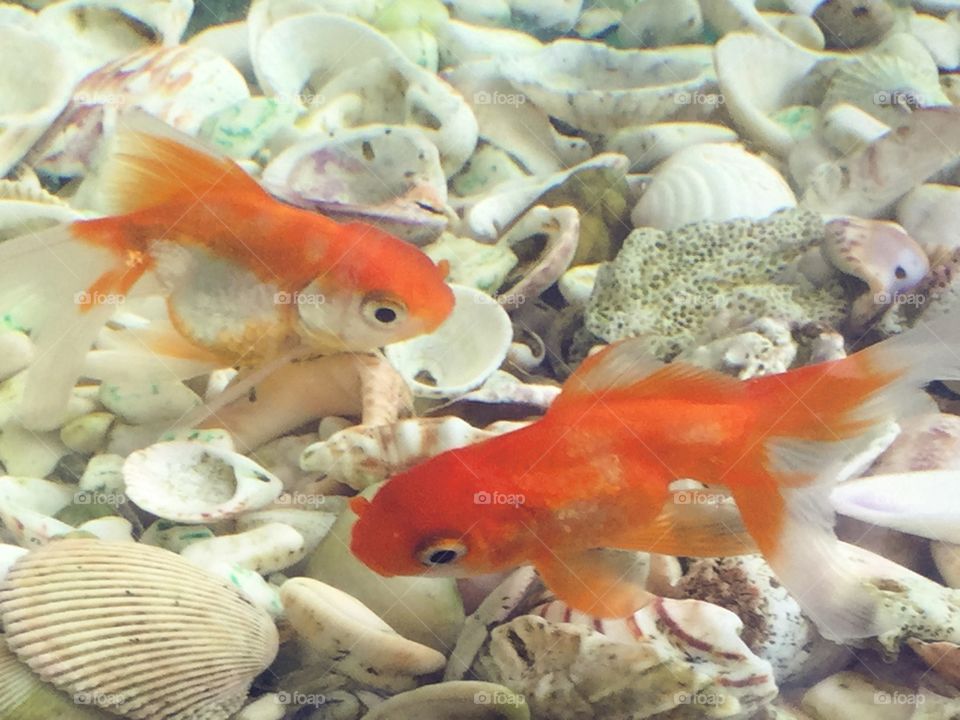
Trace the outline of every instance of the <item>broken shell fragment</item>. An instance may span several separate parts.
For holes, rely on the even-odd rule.
[[[37,549],[17,561],[0,587],[0,614],[10,649],[41,678],[75,697],[87,697],[91,704],[136,720],[172,720],[190,715],[211,720],[225,720],[243,705],[253,678],[274,661],[279,641],[273,621],[229,588],[170,552],[135,543],[104,543],[98,540],[68,539]]]
[[[363,716],[363,720],[420,720],[425,717],[435,720],[530,720],[530,711],[522,697],[502,685],[478,681],[453,681],[444,683],[428,685],[393,696]]]
[[[231,517],[248,510],[259,509],[273,502],[282,492],[281,481],[251,460],[240,454],[200,443],[188,442],[161,442],[131,454],[124,464],[123,471],[128,497],[140,507],[160,517],[181,522],[208,522]]]
[[[295,564],[305,556],[306,549],[303,536],[289,525],[273,522],[243,532],[197,540],[186,546],[181,552],[181,556],[200,567],[204,567],[212,561],[220,562],[245,568],[264,575],[283,570]]]

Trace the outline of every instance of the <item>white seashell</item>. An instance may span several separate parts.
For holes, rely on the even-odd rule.
[[[631,164],[630,171],[634,173],[648,172],[661,162],[687,147],[704,143],[716,143],[735,142],[738,136],[734,131],[721,125],[692,122],[668,122],[642,126],[627,127],[614,133],[608,140],[605,149],[610,152],[619,153],[627,156]]]
[[[133,535],[133,527],[129,520],[116,516],[107,516],[87,521],[76,527],[76,531],[89,533],[101,540],[108,542],[135,542]]]
[[[107,63],[141,49],[155,44],[176,45],[185,29],[194,7],[193,0],[162,0],[158,2],[146,2],[142,0],[60,0],[44,7],[37,15],[37,28],[47,36],[60,39],[76,66],[85,74]]]
[[[677,45],[695,44],[701,41],[704,28],[700,4],[695,0],[643,0],[626,11],[623,15],[617,30],[617,38],[624,47],[659,47]]]
[[[814,51],[822,51],[826,43],[823,32],[815,21],[811,18],[789,13],[773,12],[760,12],[760,18],[777,33],[787,40]]]
[[[513,328],[508,315],[496,300],[477,290],[465,286],[451,285],[455,296],[455,306],[450,316],[432,333],[384,347],[384,355],[404,378],[415,396],[438,398],[454,397],[476,388],[498,369],[504,360],[513,338]]]
[[[249,97],[249,90],[243,77],[227,60],[205,49],[180,46],[168,48],[151,48],[119,59],[98,69],[83,79],[76,87],[69,105],[30,154],[28,159],[39,173],[64,177],[84,176],[95,163],[104,138],[112,138],[117,125],[128,112],[144,111],[189,135],[195,135],[207,116]],[[96,208],[100,199],[94,175],[73,199],[79,207]]]
[[[364,684],[393,691],[409,689],[415,686],[415,677],[439,671],[446,663],[445,657],[435,650],[402,637],[359,600],[327,584],[308,578],[293,578],[281,586],[281,595],[289,622],[296,630],[301,641],[311,649],[316,659],[331,663],[336,670]]]
[[[897,220],[932,259],[946,256],[960,246],[960,188],[951,185],[923,184],[909,192],[899,203],[897,209]]]
[[[761,318],[743,329],[733,331],[725,336],[682,352],[679,357],[696,365],[733,374],[743,380],[787,371],[795,360],[797,352],[797,344],[793,339],[789,323],[772,318]]]
[[[592,293],[600,263],[595,264],[583,265],[570,268],[560,279],[558,284],[560,292],[568,304],[579,307],[585,307]]]
[[[822,131],[823,139],[831,145],[833,149],[842,154],[847,154],[865,147],[890,131],[890,127],[861,109],[846,103],[838,103],[823,114],[823,126]]]
[[[11,24],[0,24],[0,131],[0,177],[6,175],[40,137],[68,102],[73,85],[79,75],[54,39],[47,39],[38,32]]]
[[[113,414],[105,412],[95,412],[74,419],[65,424],[60,430],[60,440],[73,452],[90,455],[105,446],[110,431],[116,418]]]
[[[0,241],[45,229],[54,225],[88,217],[89,214],[76,211],[57,197],[43,190],[35,176],[29,180],[0,180]]]
[[[635,227],[648,226],[663,230],[672,230],[688,224],[703,221],[722,222],[739,218],[762,219],[781,209],[796,207],[796,200],[790,187],[779,173],[767,163],[737,145],[719,144],[704,144],[685,148],[674,155],[658,168],[651,183],[633,210],[631,219]]]
[[[129,456],[124,464],[123,471],[128,497],[140,507],[162,518],[184,522],[207,522],[235,516],[245,511],[259,509],[274,501],[283,490],[280,480],[249,459],[237,453],[194,442],[165,442],[152,445]]]
[[[314,12],[282,19],[267,27],[257,29],[251,39],[251,55],[259,84],[268,94],[310,107],[313,111],[301,124],[326,133],[343,128],[378,123],[417,126],[439,150],[442,167],[448,175],[461,168],[473,151],[477,137],[476,120],[466,103],[435,75],[407,59],[387,37],[364,23],[341,15]],[[316,88],[310,83],[322,81]]]
[[[88,461],[78,484],[80,491],[93,492],[113,492],[119,494],[124,488],[122,469],[124,459],[121,455],[103,454],[92,456]]]
[[[930,544],[930,551],[937,568],[947,585],[952,588],[960,588],[960,545],[953,543],[936,540]]]
[[[304,450],[300,463],[305,470],[324,473],[327,477],[360,490],[400,472],[444,451],[465,446],[501,433],[477,429],[458,417],[404,419],[391,425],[369,427],[364,425],[346,429],[321,442],[311,445]]]
[[[337,513],[343,510],[342,499],[320,495],[313,495],[297,492],[280,496],[277,504],[263,510],[245,513],[236,520],[237,530],[241,532],[281,523],[295,529],[302,537],[305,556],[312,553],[330,530],[337,517]],[[285,498],[290,498],[291,506],[284,504]],[[304,507],[315,507],[319,509],[304,509]]]
[[[546,410],[560,393],[560,387],[556,385],[523,382],[508,372],[496,371],[481,387],[462,396],[454,402],[475,402],[492,404],[505,403],[534,406]],[[498,423],[490,424],[483,432],[505,432],[508,424],[514,429],[521,427],[526,423]],[[434,413],[446,406],[441,406],[432,410]]]
[[[420,244],[434,239],[446,228],[447,218],[444,214],[447,198],[446,181],[436,146],[418,128],[386,125],[367,125],[360,128],[333,133],[332,137],[315,137],[286,148],[263,169],[263,184],[276,195],[298,206],[318,211],[336,218],[343,216],[373,222],[399,236]]]
[[[459,720],[530,720],[530,712],[523,698],[502,685],[478,681],[453,681],[428,685],[392,696],[363,716],[363,720],[419,720],[424,717],[424,708],[429,707],[431,715],[438,720],[445,718],[455,718]]]
[[[700,0],[704,19],[714,31],[721,35],[748,30],[757,35],[792,44],[795,43],[810,49],[819,50],[824,47],[825,40],[816,23],[809,17],[805,17],[794,10],[794,14],[766,13],[758,12],[755,0]],[[810,0],[817,3],[824,0]]]
[[[449,233],[445,233],[437,240],[421,249],[436,263],[446,259],[451,267],[447,277],[448,282],[473,287],[492,296],[503,285],[510,273],[518,263],[518,258],[509,248],[500,244],[491,245]]]
[[[656,122],[677,114],[698,93],[704,91],[714,79],[712,58],[708,48],[697,46],[664,49],[619,51],[597,43],[578,40],[558,40],[539,52],[509,59],[502,63],[503,75],[535,104],[547,113],[581,130],[605,134],[622,127]]]
[[[235,720],[283,720],[286,713],[287,707],[281,700],[280,696],[276,693],[269,693],[259,697],[258,699],[248,704],[235,716]]]
[[[528,33],[504,28],[484,27],[454,19],[437,27],[436,34],[439,47],[441,67],[464,64],[478,60],[512,57],[536,52],[544,46]]]
[[[27,548],[20,547],[12,545],[0,543],[0,582],[2,582],[10,568],[17,560],[29,551]],[[0,640],[0,649],[4,645]]]
[[[786,156],[798,137],[806,133],[806,115],[800,108],[784,117],[782,123],[774,118],[775,114],[795,106],[795,88],[821,58],[817,54],[782,40],[742,33],[731,33],[718,42],[715,52],[718,82],[725,102],[724,106],[742,137],[779,156]],[[776,67],[778,72],[757,72],[757,68]]]
[[[58,431],[38,432],[25,429],[18,423],[10,423],[3,426],[3,431],[0,435],[0,462],[8,473],[21,476],[45,477],[53,472],[60,459],[69,452],[60,440]]]
[[[282,570],[295,564],[306,555],[304,537],[292,527],[283,523],[273,522],[240,533],[197,540],[189,544],[180,552],[181,556],[201,568],[213,563],[222,563],[242,567],[264,575]]]
[[[237,21],[208,27],[190,38],[186,44],[192,47],[204,48],[225,58],[235,67],[252,83],[255,79],[249,51],[249,29],[246,21]]]
[[[26,29],[34,29],[36,21],[36,14],[27,8],[19,5],[5,3],[0,6],[0,25],[11,25],[20,27]]]
[[[957,26],[956,18],[945,21],[929,15],[915,14],[909,18],[909,31],[927,50],[939,68],[946,70],[956,69],[960,63],[960,30]]]
[[[4,332],[0,331],[0,380],[5,380],[28,366],[33,358],[33,345],[28,336],[22,332],[16,331],[10,331]]]
[[[277,630],[267,615],[252,607],[233,591],[170,552],[135,543],[110,543],[78,539],[60,541],[27,554],[13,566],[0,588],[0,611],[9,647],[40,677],[66,692],[88,698],[91,705],[108,709],[132,720],[172,720],[188,716],[210,720],[225,720],[243,705],[253,678],[272,662],[278,649]]]
[[[869,717],[878,720],[906,720],[911,717],[915,717],[914,708],[921,707],[927,708],[925,693],[915,692],[909,687],[882,682],[879,678],[872,678],[858,672],[846,671],[834,674],[822,680],[804,693],[801,704],[803,710],[819,720],[842,720],[853,717]],[[895,697],[897,704],[893,704]]]

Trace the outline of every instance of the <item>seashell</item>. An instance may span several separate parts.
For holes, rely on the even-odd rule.
[[[571,207],[561,207],[549,208],[539,204],[520,217],[507,233],[502,236],[498,244],[509,247],[518,255],[524,254],[518,247],[523,247],[532,237],[538,241],[545,240],[544,248],[531,263],[522,263],[513,273],[521,278],[512,284],[509,277],[506,285],[497,292],[496,299],[507,310],[514,310],[537,297],[555,283],[570,265],[578,249],[580,224],[578,211]]]
[[[358,490],[368,487],[444,451],[465,446],[505,432],[505,427],[498,432],[477,429],[458,417],[420,418],[404,420],[388,425],[371,427],[362,425],[346,429],[335,434],[327,440],[311,445],[304,450],[300,462],[302,469],[323,473],[328,477]]]
[[[627,706],[636,717],[652,716],[691,704],[710,704],[713,715],[749,717],[778,693],[769,663],[752,653],[738,636],[743,624],[733,613],[711,604],[693,600],[657,599],[629,619],[599,621],[553,602],[539,609],[547,618],[524,614],[493,629],[472,668],[479,678],[506,685],[525,698],[534,717],[616,717]],[[657,688],[653,694],[636,688]]]
[[[248,704],[235,716],[235,720],[283,720],[286,713],[287,707],[281,700],[280,694],[274,693],[269,693],[259,697],[258,699]]]
[[[789,13],[771,12],[759,12],[760,18],[778,34],[804,48],[815,51],[822,51],[825,46],[825,39],[823,33],[816,23],[812,18]]]
[[[849,663],[849,650],[823,639],[812,622],[803,615],[797,602],[779,582],[763,558],[757,554],[729,558],[693,560],[677,586],[681,596],[709,602],[732,611],[744,622],[743,641],[757,656],[770,662],[777,682],[795,684],[809,682],[812,676],[822,676],[829,672],[841,669]]]
[[[445,398],[460,395],[481,385],[503,362],[512,341],[513,329],[509,317],[497,301],[477,290],[465,286],[451,285],[455,298],[455,307],[450,316],[432,333],[385,346],[383,353],[406,381],[414,395],[420,397]]]
[[[418,128],[383,125],[367,125],[361,128],[334,133],[329,137],[313,138],[287,148],[269,163],[263,173],[263,183],[276,195],[298,206],[322,212],[338,219],[360,219],[374,223],[406,239],[420,244],[434,240],[446,228],[447,218],[444,214],[447,198],[446,181],[436,146]]]
[[[944,581],[950,588],[960,588],[960,544],[936,540],[930,544],[930,551],[936,567]]]
[[[236,593],[170,552],[135,543],[106,543],[96,540],[66,539],[31,552],[15,564],[0,587],[0,612],[10,649],[42,679],[88,703],[132,719],[155,720],[191,717],[225,720],[242,706],[253,678],[272,663],[278,648],[278,634],[270,618],[241,599]]]
[[[36,478],[3,476],[0,479],[0,517],[7,532],[12,534],[18,544],[24,547],[33,547],[45,543],[52,537],[70,532],[74,529],[52,517],[73,501],[75,493],[71,487],[64,484]]]
[[[421,249],[436,263],[445,260],[450,264],[450,268],[447,278],[448,282],[475,288],[489,295],[493,295],[503,285],[511,271],[518,264],[518,258],[509,248],[502,244],[490,245],[478,242],[469,238],[459,237],[450,233],[444,233],[440,238]]]
[[[943,642],[927,643],[911,639],[908,644],[924,662],[934,671],[954,686],[960,685],[960,646],[954,643]]]
[[[440,684],[429,685],[401,693],[388,699],[363,716],[363,720],[417,720],[424,717],[425,710],[435,720],[529,720],[530,712],[523,698],[502,685],[477,681],[453,681]]]
[[[37,15],[37,28],[47,36],[61,38],[73,61],[84,75],[110,62],[139,50],[156,45],[172,46],[178,44],[194,8],[193,0],[164,0],[160,2],[145,2],[134,0],[60,0],[44,7]]]
[[[631,219],[635,227],[647,226],[665,230],[672,230],[691,223],[706,221],[723,222],[739,218],[762,219],[779,210],[796,207],[796,200],[789,186],[778,172],[757,156],[749,153],[740,146],[723,144],[700,144],[680,150],[658,168],[652,181],[633,210]]]
[[[471,157],[460,173],[451,179],[450,188],[455,196],[462,197],[485,194],[497,185],[507,182],[515,182],[527,177],[527,173],[512,154],[481,139],[476,151]]]
[[[94,163],[103,139],[111,137],[117,125],[128,112],[145,111],[187,134],[195,135],[207,116],[249,97],[249,90],[242,76],[228,61],[206,49],[181,46],[168,48],[146,49],[103,66],[83,79],[76,87],[69,105],[30,153],[28,160],[40,174],[62,177],[83,176]],[[90,207],[94,207],[97,197],[95,186],[86,189]]]
[[[199,136],[225,151],[229,156],[239,159],[249,159],[262,152],[270,140],[293,124],[302,111],[298,106],[273,98],[255,97],[242,100],[226,108],[208,115],[200,128]],[[246,41],[245,31],[242,38]]]
[[[822,33],[812,19],[799,14],[784,15],[780,13],[758,12],[755,0],[700,0],[704,19],[709,27],[720,36],[741,31],[749,31],[753,34],[815,50],[823,49],[825,40]]]
[[[828,47],[846,50],[857,48],[876,43],[894,27],[895,21],[894,12],[885,0],[828,0],[818,5],[812,16],[823,31]]]
[[[439,47],[440,67],[462,65],[478,60],[511,57],[536,52],[543,47],[541,43],[527,33],[504,28],[488,28],[455,19],[451,19],[436,28],[436,35]]]
[[[68,102],[73,85],[78,76],[58,44],[43,37],[39,32],[12,24],[0,24],[0,84],[4,89],[0,103],[0,177],[5,176],[39,138]]]
[[[479,137],[488,145],[506,153],[509,160],[516,163],[523,172],[539,175],[557,172],[568,166],[587,160],[595,153],[584,139],[558,133],[551,122],[549,115],[511,85],[502,73],[500,64],[491,60],[463,64],[448,71],[444,76],[468,101],[477,119]],[[471,171],[478,160],[475,154],[465,172]]]
[[[29,365],[33,358],[33,344],[25,333],[18,331],[0,331],[0,381],[5,380],[24,369]]]
[[[501,71],[512,85],[546,113],[580,130],[604,134],[623,127],[657,122],[678,114],[694,95],[705,92],[714,81],[712,58],[707,47],[691,46],[666,49],[619,51],[601,44],[577,40],[558,40],[539,52],[508,59],[501,64]]]
[[[797,88],[821,57],[817,54],[793,44],[776,39],[738,32],[729,34],[717,43],[715,52],[717,76],[725,107],[741,136],[778,156],[786,156],[797,140],[812,130],[808,118],[813,109],[803,105],[798,105]],[[756,67],[778,67],[777,73],[756,73]]]
[[[20,27],[26,29],[34,29],[36,21],[36,14],[27,8],[19,5],[9,4],[0,5],[0,25],[11,25]]]
[[[924,184],[917,187],[903,197],[897,208],[897,220],[922,248],[934,262],[943,259],[960,246],[960,189],[950,185]]]
[[[192,47],[203,48],[227,59],[232,65],[238,69],[252,85],[255,81],[254,74],[250,58],[249,45],[250,32],[247,21],[237,21],[210,26],[190,37],[186,44]]]
[[[771,318],[761,318],[741,330],[732,332],[725,336],[681,353],[679,357],[699,366],[734,374],[741,380],[785,372],[790,368],[796,358],[798,346],[793,338],[789,323]]]
[[[718,143],[735,142],[738,136],[734,131],[721,125],[693,122],[667,122],[643,126],[628,127],[618,131],[609,138],[605,149],[610,152],[619,153],[627,156],[631,164],[630,171],[637,173],[649,172],[655,166],[688,147],[705,143]]]
[[[202,568],[214,563],[222,563],[247,569],[263,575],[283,570],[299,562],[307,554],[303,536],[292,527],[283,523],[273,522],[234,534],[200,539],[190,543],[179,552],[183,558]]]
[[[433,673],[443,668],[446,663],[445,657],[435,650],[403,637],[361,602],[348,594],[322,582],[308,578],[293,578],[284,583],[280,590],[287,617],[302,643],[309,647],[311,659],[331,662],[337,671],[367,685],[396,692],[414,687],[416,677]]]
[[[910,17],[909,24],[909,33],[919,40],[927,50],[939,68],[946,70],[955,69],[960,65],[960,34],[956,16],[951,16],[945,21],[932,16],[920,14],[915,14]]]
[[[94,453],[105,446],[110,431],[116,419],[113,414],[106,412],[94,412],[72,420],[64,425],[59,432],[61,440],[67,448],[74,452],[89,455]]]
[[[347,507],[338,517],[332,528],[308,560],[305,576],[329,584],[348,594],[364,605],[403,637],[446,654],[454,644],[464,622],[463,604],[453,578],[411,577],[383,577],[359,561],[349,549],[351,533],[357,516]],[[364,497],[371,497],[373,490],[363,491]]]
[[[106,409],[129,424],[142,425],[164,421],[175,421],[185,416],[192,410],[202,404],[201,398],[177,379],[159,381],[155,381],[150,378],[133,378],[100,383],[99,400]]]
[[[313,12],[279,20],[268,27],[256,29],[251,25],[251,55],[258,82],[266,93],[314,108],[302,124],[315,130],[328,132],[350,127],[380,123],[391,125],[415,125],[437,147],[444,172],[451,175],[462,166],[474,149],[477,137],[476,120],[466,103],[434,74],[408,60],[388,38],[364,23],[341,15]],[[310,83],[321,80],[323,84],[315,87]]]
[[[9,570],[18,559],[28,552],[28,549],[12,545],[0,543],[0,583]],[[3,648],[3,643],[0,641],[0,652]]]
[[[146,528],[140,538],[141,543],[158,547],[178,554],[191,543],[215,537],[212,531],[208,527],[193,525],[177,525],[170,521],[161,519],[156,521]]]
[[[842,154],[848,154],[861,149],[878,139],[890,131],[890,127],[881,122],[871,115],[852,105],[845,103],[838,103],[823,114],[822,137],[836,151]]]
[[[856,672],[844,671],[830,676],[805,692],[801,702],[802,709],[818,720],[839,720],[852,717],[874,717],[892,720],[911,717],[915,706],[926,706],[925,695],[912,691],[910,687],[885,683]],[[898,699],[898,705],[888,713],[880,708],[884,705],[892,705],[894,697]]]
[[[853,105],[891,126],[899,125],[913,108],[951,105],[940,85],[937,66],[925,48],[911,35],[899,34],[891,37],[876,49],[858,56],[856,61],[840,63],[832,74],[823,99],[822,110],[826,110],[841,102]]]
[[[558,385],[522,382],[509,373],[497,370],[481,387],[466,394],[446,406],[442,405],[430,411],[434,412],[453,405],[470,402],[492,404],[500,404],[505,403],[530,406],[545,411],[561,391]],[[496,423],[486,428],[488,432],[501,432],[501,423]],[[517,422],[516,427],[521,426]]]
[[[396,416],[405,405],[409,392],[404,382],[386,360],[372,356],[355,354],[337,354],[289,364],[277,370],[253,388],[253,392],[217,411],[216,416],[205,422],[229,430],[238,448],[254,448],[311,420],[328,415],[360,415],[367,411],[381,417]],[[327,383],[314,382],[317,376],[328,378]]]
[[[30,180],[0,180],[0,241],[44,229],[58,224],[72,221],[87,216],[77,211],[67,205],[61,199],[41,188],[35,177]]]
[[[704,29],[703,20],[700,6],[697,0],[645,0],[626,10],[615,32],[621,46],[632,48],[644,48],[694,44],[701,41]]]
[[[231,517],[249,510],[260,509],[275,500],[283,490],[280,480],[243,455],[200,443],[179,441],[157,443],[130,455],[124,463],[123,472],[128,497],[140,507],[160,517],[181,522],[208,522]]]
[[[344,499],[295,491],[281,496],[275,505],[262,510],[246,513],[238,518],[236,522],[237,530],[242,532],[278,523],[293,527],[302,536],[305,556],[311,554],[330,530],[338,515],[344,508]]]
[[[593,290],[600,264],[579,265],[568,269],[558,282],[559,291],[568,304],[577,307],[585,307]]]

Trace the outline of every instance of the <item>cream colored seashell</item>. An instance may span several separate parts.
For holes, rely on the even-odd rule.
[[[183,522],[209,522],[231,517],[247,511],[259,509],[274,501],[283,490],[280,480],[243,455],[196,442],[161,442],[131,454],[123,465],[127,496],[140,507],[162,518]]]
[[[754,34],[816,50],[822,49],[825,43],[823,35],[816,23],[810,18],[800,14],[763,13],[757,10],[755,0],[700,0],[704,19],[714,31],[721,35],[742,31],[750,31]]]
[[[826,43],[823,32],[818,25],[812,18],[789,13],[773,12],[760,12],[759,14],[763,21],[777,33],[787,40],[791,41],[804,48],[815,51],[822,51]]]
[[[960,544],[936,540],[930,544],[930,551],[937,568],[946,584],[952,588],[960,588]]]
[[[615,35],[623,47],[660,47],[676,45],[696,44],[701,41],[704,28],[700,4],[695,0],[643,0],[624,12]]]
[[[24,369],[29,365],[33,358],[34,348],[33,344],[27,335],[22,332],[16,331],[0,332],[0,381],[5,380]]]
[[[298,634],[299,639],[311,649],[313,658],[331,663],[337,671],[367,685],[394,691],[409,689],[416,685],[416,677],[440,671],[446,663],[445,657],[435,650],[402,637],[359,600],[327,584],[308,578],[294,578],[284,583],[280,590],[287,618]]]
[[[69,101],[72,88],[79,75],[55,39],[46,39],[40,32],[10,24],[1,24],[0,29],[0,177],[6,175],[40,137]]]
[[[585,307],[592,293],[595,284],[597,271],[601,268],[599,264],[584,265],[573,267],[566,271],[559,281],[558,286],[561,293],[568,304],[578,307]]]
[[[172,553],[140,544],[75,539],[59,541],[25,555],[13,566],[0,588],[0,612],[10,649],[41,678],[67,693],[88,698],[89,703],[135,720],[172,720],[186,717],[225,720],[242,706],[253,678],[271,664],[279,648],[276,627],[266,614],[254,608],[233,591]]]
[[[44,7],[37,15],[37,28],[47,36],[59,38],[83,74],[94,70],[111,61],[152,45],[177,45],[195,6],[192,0],[162,0],[158,3],[144,0],[60,0]]]
[[[286,714],[287,705],[282,702],[280,696],[276,693],[268,693],[260,697],[246,706],[236,715],[235,720],[282,720]]]
[[[736,375],[740,380],[744,380],[787,371],[795,360],[798,347],[793,338],[789,323],[773,318],[760,318],[744,328],[731,331],[724,336],[682,352],[678,357],[692,364]]]
[[[447,185],[436,146],[418,128],[386,125],[367,125],[360,128],[333,133],[331,137],[314,137],[287,148],[274,158],[263,171],[262,182],[274,194],[298,206],[318,211],[337,219],[359,219],[376,224],[403,238],[419,244],[434,240],[445,229],[448,220],[444,212],[447,201]]]
[[[106,412],[95,412],[75,419],[65,424],[60,430],[60,438],[64,445],[72,451],[83,454],[92,454],[106,445],[107,439],[116,418],[113,414]]]
[[[943,259],[960,246],[960,188],[951,185],[923,184],[908,193],[899,203],[897,209],[897,220],[925,251],[932,260]]]
[[[718,144],[703,144],[686,148],[675,154],[658,168],[652,181],[633,210],[631,219],[635,227],[648,226],[663,230],[672,230],[688,224],[704,221],[722,222],[739,218],[762,219],[781,209],[796,207],[796,200],[790,187],[777,171],[757,156],[736,145]]]
[[[248,23],[244,21],[237,21],[208,27],[190,38],[186,44],[192,47],[203,48],[223,57],[239,70],[248,81],[252,83],[255,79],[249,51],[249,32]]]
[[[202,568],[210,564],[219,562],[242,567],[264,575],[283,570],[298,562],[307,554],[303,536],[291,526],[278,522],[273,522],[238,533],[197,540],[187,545],[180,553],[183,558]]]
[[[8,473],[23,476],[44,477],[52,473],[60,459],[69,452],[60,440],[58,431],[38,432],[25,429],[17,422],[5,426],[0,437],[0,462]]]
[[[455,298],[455,306],[450,316],[432,333],[385,346],[384,353],[390,362],[404,378],[415,396],[438,398],[454,397],[476,388],[498,369],[504,360],[513,338],[513,329],[509,316],[496,300],[482,292],[465,286],[451,285]]]
[[[821,108],[824,112],[838,103],[850,103],[893,127],[904,122],[913,108],[951,104],[941,88],[937,66],[926,49],[911,35],[899,34],[890,37],[875,49],[859,55],[852,61],[840,63],[829,80]]]
[[[321,442],[311,445],[304,450],[300,463],[305,470],[324,473],[328,477],[360,490],[400,472],[444,451],[465,446],[505,432],[507,428],[500,428],[499,432],[477,429],[458,417],[405,419],[389,425],[371,427],[362,425],[346,429]]]
[[[418,127],[439,150],[442,167],[448,175],[457,171],[473,152],[477,138],[476,120],[464,100],[435,75],[407,59],[387,37],[364,23],[342,15],[315,12],[281,19],[251,38],[251,55],[258,82],[266,93],[310,107],[312,113],[300,123],[319,133],[370,124],[412,125]]]
[[[910,17],[909,24],[909,31],[927,50],[939,68],[946,70],[956,69],[960,64],[960,29],[955,15],[945,21],[929,15],[915,14]]]
[[[469,402],[492,404],[508,404],[527,405],[546,410],[561,392],[559,385],[523,382],[508,372],[496,371],[481,387],[462,396],[449,404]],[[521,427],[526,423],[501,421],[487,426],[483,431],[496,433],[505,432]],[[435,413],[447,406],[441,405],[431,411]]]
[[[0,543],[0,583],[6,575],[10,567],[21,557],[30,550],[26,548]],[[0,643],[1,648],[3,643]]]
[[[707,47],[693,46],[664,49],[619,51],[597,43],[578,40],[559,40],[547,46],[540,52],[506,60],[502,64],[502,72],[515,88],[548,114],[582,130],[604,134],[623,127],[660,121],[678,113],[687,105],[694,105],[692,97],[706,91],[714,80],[712,57]],[[712,109],[704,102],[702,111],[707,115]]]
[[[636,173],[647,172],[663,161],[680,151],[690,146],[706,143],[718,143],[733,142],[737,141],[737,134],[729,128],[716,124],[689,122],[666,122],[652,125],[629,127],[616,132],[608,139],[605,150],[625,155],[629,158],[631,165],[630,171]]]
[[[111,139],[118,124],[128,112],[144,111],[189,135],[195,135],[207,116],[249,97],[249,90],[243,77],[227,60],[206,49],[185,46],[166,48],[150,48],[121,58],[98,69],[83,79],[76,87],[69,105],[29,155],[29,160],[40,174],[70,177],[85,175],[96,162],[104,138]],[[96,209],[101,201],[95,177],[78,190],[73,201],[77,207]]]
[[[0,180],[0,241],[45,229],[51,226],[69,222],[89,216],[70,207],[57,197],[47,192],[31,182]],[[0,130],[0,146],[2,143],[2,130]]]
[[[431,720],[530,720],[530,711],[523,698],[502,685],[478,681],[453,681],[429,685],[392,696],[363,716],[363,720],[422,720],[426,707]]]
[[[544,46],[532,36],[524,32],[503,28],[484,27],[454,19],[438,26],[436,33],[439,49],[441,67],[462,65],[473,61],[494,58],[504,58],[537,52]]]
[[[914,717],[914,708],[919,707],[927,708],[926,697],[907,686],[891,684],[857,672],[846,671],[834,674],[822,680],[804,693],[801,703],[801,708],[818,720],[842,720],[853,717],[869,717],[878,720],[896,720]],[[907,705],[902,701],[908,697],[911,702]],[[895,697],[900,701],[896,705],[892,704]]]
[[[280,497],[275,505],[262,510],[247,513],[237,518],[236,525],[238,531],[246,531],[276,523],[282,523],[295,529],[303,539],[305,554],[311,554],[330,530],[345,502],[343,498],[295,491]]]
[[[12,25],[27,29],[34,29],[36,22],[36,14],[27,8],[19,5],[5,3],[0,5],[0,25]]]
[[[847,103],[838,103],[823,114],[823,126],[821,131],[824,140],[836,151],[844,155],[860,150],[890,131],[890,127],[863,110]]]
[[[807,131],[795,94],[798,85],[822,57],[815,53],[783,40],[742,33],[731,33],[718,42],[715,51],[717,76],[725,107],[740,135],[776,155],[785,157],[798,138]],[[792,115],[788,113],[781,123],[773,116],[793,107],[799,120],[791,123]],[[757,72],[761,67],[777,67],[777,73]]]
[[[0,476],[0,519],[3,525],[20,546],[30,548],[44,544],[54,537],[72,532],[74,528],[52,517],[73,501],[75,493],[71,487],[64,484],[35,478],[25,477]]]

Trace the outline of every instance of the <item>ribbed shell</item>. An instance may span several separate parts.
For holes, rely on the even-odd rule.
[[[40,677],[72,695],[84,694],[92,703],[133,720],[225,720],[243,704],[253,679],[274,660],[278,645],[277,631],[271,619],[229,587],[168,551],[134,543],[106,543],[95,539],[61,540],[28,553],[15,564],[0,587],[0,614],[10,649]]]

